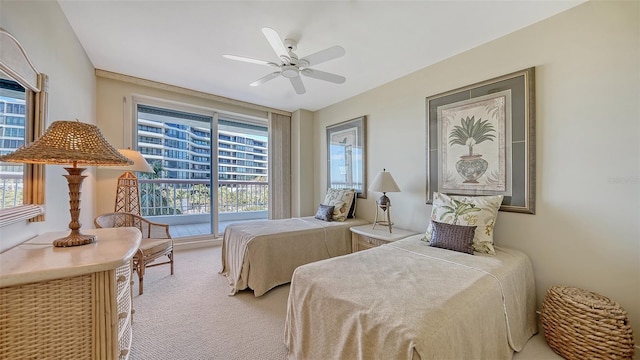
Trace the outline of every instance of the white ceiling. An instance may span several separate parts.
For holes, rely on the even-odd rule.
[[[95,68],[160,82],[288,111],[303,109],[314,111],[341,101],[532,24],[577,5],[584,1],[530,1],[512,0],[490,1],[255,1],[127,1],[105,0],[79,1],[59,0],[60,5]],[[348,79],[340,85],[303,77],[307,93],[298,96],[287,79],[279,77],[257,87],[249,87],[250,83],[273,71],[270,67],[224,59],[224,53],[277,62],[278,58],[261,32],[262,27],[272,27],[283,38],[298,40],[297,56],[302,57],[338,44],[346,50],[346,56],[312,67],[318,70],[340,74]]]

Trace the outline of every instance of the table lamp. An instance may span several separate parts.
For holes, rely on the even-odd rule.
[[[390,199],[386,196],[386,192],[399,192],[401,191],[396,183],[390,173],[383,169],[383,171],[377,174],[368,190],[378,192],[382,192],[383,194],[376,202],[376,213],[372,229],[373,228],[374,230],[376,225],[388,226],[389,232],[392,233],[392,226],[393,224],[390,219],[390,210],[391,204]],[[383,220],[378,220],[379,211],[378,209],[382,210],[383,214]]]
[[[54,121],[41,138],[28,145],[20,148],[14,152],[0,157],[0,161],[19,163],[48,164],[72,164],[72,167],[65,167],[69,175],[64,175],[67,179],[69,188],[71,221],[69,227],[71,231],[68,236],[54,240],[53,245],[57,247],[68,247],[89,244],[96,241],[95,235],[82,235],[79,230],[81,226],[79,222],[81,185],[86,176],[81,174],[87,169],[77,165],[106,166],[132,164],[133,162],[121,154],[105,140],[102,134],[97,126],[81,122],[77,121]]]

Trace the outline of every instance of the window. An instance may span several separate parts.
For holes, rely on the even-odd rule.
[[[0,118],[3,125],[0,128],[0,154],[6,154],[11,153],[24,144],[25,125],[25,103],[26,95],[24,87],[14,81],[6,79],[0,79]],[[0,163],[0,209],[12,208],[23,205],[23,185],[24,165],[13,163]]]
[[[268,133],[266,118],[261,125],[257,121],[227,118],[213,112],[208,116],[201,110],[186,111],[162,107],[162,103],[146,104],[134,100],[137,117],[137,148],[150,164],[154,164],[159,171],[155,179],[141,179],[141,210],[143,216],[162,216],[156,221],[180,225],[189,223],[190,235],[201,225],[209,226],[210,231],[201,235],[221,233],[226,219],[243,220],[245,215],[266,219],[268,215],[268,195],[266,150]],[[150,136],[151,132],[162,136]],[[251,161],[239,160],[248,157]],[[223,163],[230,166],[218,166]]]
[[[0,28],[0,42],[3,48],[0,54],[0,138],[0,153],[4,154],[12,152],[25,143],[29,143],[40,137],[44,132],[47,110],[47,77],[36,70],[30,61],[21,45],[11,34]],[[5,163],[0,163],[0,227],[23,220],[42,221],[44,212],[43,207],[39,206],[44,204],[44,165]]]

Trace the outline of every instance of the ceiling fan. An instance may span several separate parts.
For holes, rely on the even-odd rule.
[[[282,41],[277,32],[271,28],[265,27],[262,31],[267,40],[280,59],[280,63],[273,62],[233,55],[222,55],[228,59],[270,66],[279,69],[249,84],[252,86],[258,86],[279,76],[288,78],[297,94],[304,94],[306,90],[302,81],[300,74],[305,76],[338,84],[344,83],[346,78],[340,75],[309,68],[310,67],[345,55],[345,49],[339,46],[334,46],[317,52],[300,59],[294,52],[297,47],[297,42],[290,39],[286,39]]]

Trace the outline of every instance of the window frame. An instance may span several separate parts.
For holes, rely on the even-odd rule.
[[[15,37],[0,27],[0,46],[3,50],[0,54],[0,70],[25,88],[25,102],[26,106],[25,127],[25,144],[29,144],[43,135],[47,118],[48,78],[45,74],[38,72],[30,60],[21,44]],[[45,172],[44,165],[38,164],[24,164],[23,183],[23,205],[0,210],[0,228],[10,224],[22,221],[37,222],[44,221],[45,207]]]

